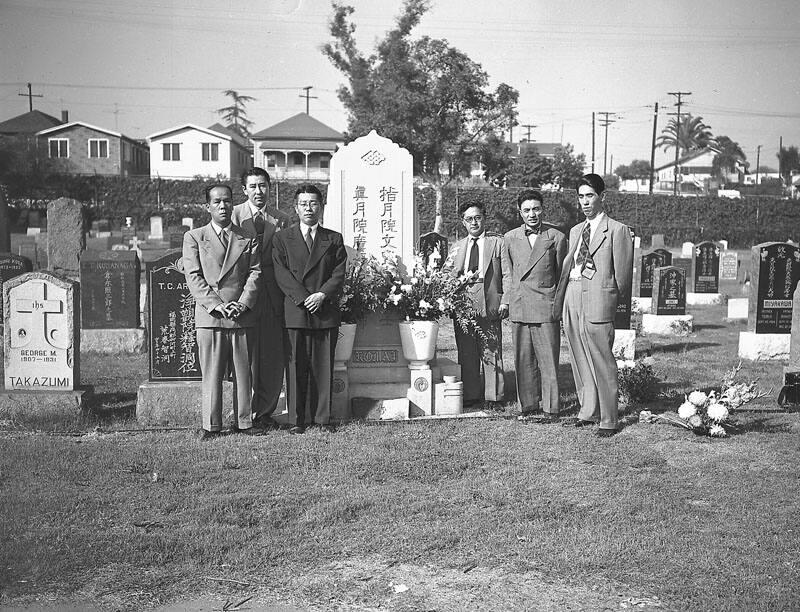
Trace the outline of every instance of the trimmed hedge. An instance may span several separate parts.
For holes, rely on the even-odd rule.
[[[763,196],[737,200],[713,197],[682,197],[614,192],[609,191],[606,199],[611,215],[632,227],[647,245],[653,234],[664,234],[666,245],[679,246],[682,242],[727,239],[731,248],[747,248],[761,242],[771,241],[800,240],[800,203]],[[64,196],[86,202],[89,220],[107,218],[118,224],[127,216],[133,216],[143,228],[152,214],[161,214],[165,219],[165,226],[179,224],[182,217],[194,217],[196,224],[207,222],[208,216],[204,209],[204,188],[216,181],[199,179],[184,181],[135,177],[125,178],[115,177],[56,175],[41,177],[16,175],[5,178],[5,186],[12,208],[45,210],[48,201]],[[502,190],[493,188],[448,186],[444,190],[444,233],[452,238],[464,236],[465,232],[457,213],[459,205],[471,202],[483,202],[486,208],[489,229],[502,233],[520,224],[516,206],[517,189]],[[545,220],[566,230],[579,221],[574,190],[544,193]],[[421,232],[431,231],[434,225],[435,193],[431,186],[414,187]],[[291,204],[298,182],[274,181],[273,186],[273,206],[276,200],[281,210],[294,214]],[[242,193],[239,180],[228,181],[236,194]],[[316,183],[324,194],[328,185]]]

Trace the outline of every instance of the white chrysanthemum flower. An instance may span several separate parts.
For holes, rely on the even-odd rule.
[[[416,285],[419,281],[420,280],[416,277],[412,277],[410,280],[411,285]]]
[[[709,429],[709,435],[713,437],[726,437],[727,433],[723,426],[718,424],[714,424]]]
[[[678,416],[682,419],[688,419],[693,416],[697,414],[697,409],[695,405],[689,401],[686,401],[679,407],[678,412]]]
[[[442,297],[438,297],[440,298],[437,298],[437,303],[440,309],[443,310],[444,310],[446,306],[445,301]]]
[[[412,285],[408,284],[402,284],[400,288],[402,292],[408,293],[411,292],[412,288]]]
[[[695,406],[700,407],[704,405],[708,398],[708,397],[704,392],[698,391],[694,391],[688,395],[688,401],[695,405]]]
[[[429,309],[431,308],[431,304],[424,300],[420,300],[419,303],[419,308],[424,310]]]
[[[397,305],[402,298],[403,297],[399,294],[394,294],[389,296],[390,299],[395,306]]]
[[[707,409],[707,414],[709,418],[718,423],[724,420],[728,417],[729,413],[728,408],[723,404],[719,403],[715,403],[710,405]]]
[[[703,422],[701,417],[696,414],[691,416],[688,420],[689,425],[695,428],[702,426]]]

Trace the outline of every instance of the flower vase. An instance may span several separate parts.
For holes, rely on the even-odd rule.
[[[435,321],[402,321],[398,323],[404,357],[409,361],[410,367],[423,367],[434,357],[438,335],[439,323]]]
[[[335,350],[334,361],[343,363],[349,360],[352,355],[357,326],[355,323],[343,323],[339,325],[338,334],[338,338]]]

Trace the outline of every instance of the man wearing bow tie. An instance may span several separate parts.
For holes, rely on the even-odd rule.
[[[230,366],[235,380],[233,401],[234,431],[249,434],[262,433],[259,429],[253,427],[251,410],[252,390],[250,362],[254,342],[255,310],[258,295],[261,260],[257,240],[248,237],[231,221],[232,207],[232,191],[228,185],[216,184],[206,190],[207,211],[211,214],[211,223],[184,234],[182,261],[187,285],[195,301],[195,325],[202,380],[202,440],[217,435],[222,431],[222,381]]]
[[[277,232],[288,226],[289,215],[269,206],[270,194],[270,177],[264,169],[256,167],[244,171],[241,176],[242,192],[249,199],[233,208],[232,222],[240,227],[246,236],[259,240],[261,255],[261,275],[259,296],[256,308],[256,342],[251,364],[253,391],[253,417],[257,426],[269,429],[277,426],[272,417],[277,407],[284,380],[288,339],[283,324],[283,295],[276,282],[272,260],[273,240]]]
[[[507,306],[512,323],[518,398],[523,418],[532,417],[547,423],[557,422],[559,411],[559,389],[557,376],[560,344],[560,310],[554,309],[554,300],[567,246],[564,233],[543,222],[543,196],[538,190],[524,190],[518,194],[517,203],[523,225],[506,233],[503,239],[502,262],[504,291],[501,303]]]
[[[478,324],[489,342],[484,342],[473,334],[466,333],[455,323],[454,329],[463,386],[464,405],[468,406],[484,401],[501,402],[504,398],[504,371],[502,359],[502,318],[508,314],[508,304],[500,304],[503,293],[502,263],[501,256],[503,239],[501,235],[485,231],[485,212],[484,205],[467,203],[461,207],[462,222],[468,233],[467,237],[456,243],[453,248],[454,256],[452,274],[457,277],[468,275],[474,279],[465,289],[478,315]]]

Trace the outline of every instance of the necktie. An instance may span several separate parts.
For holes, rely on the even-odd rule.
[[[305,243],[308,249],[309,253],[311,252],[313,244],[313,239],[311,234],[311,230],[310,229],[306,232],[305,239]]]
[[[589,255],[590,226],[588,222],[586,222],[582,233],[582,237],[577,262],[577,266],[582,269]]]
[[[472,246],[469,259],[467,271],[470,272],[477,272],[478,268],[479,261],[479,257],[478,238],[471,238],[472,242]]]
[[[263,215],[261,211],[258,211],[253,218],[256,231],[258,236],[262,236],[264,232],[265,226],[265,220]]]
[[[227,229],[222,229],[219,235],[220,239],[220,240],[225,250],[227,251],[228,245],[228,240]]]

